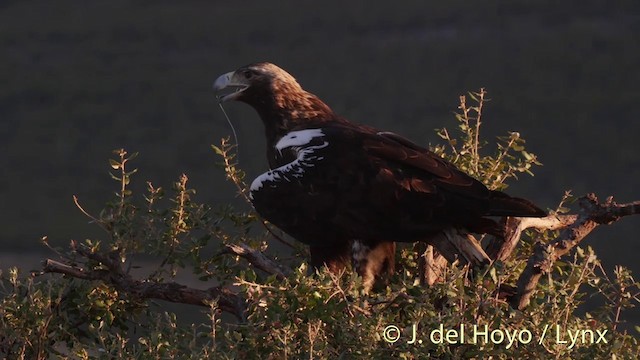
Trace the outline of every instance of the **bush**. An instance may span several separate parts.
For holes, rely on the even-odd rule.
[[[14,268],[2,274],[2,299],[0,305],[0,353],[8,358],[128,358],[145,359],[382,358],[600,358],[607,356],[636,359],[640,352],[637,338],[622,330],[622,312],[638,303],[638,285],[627,270],[618,266],[610,277],[591,248],[579,248],[559,261],[551,262],[528,305],[518,311],[503,295],[518,282],[539,246],[549,244],[560,235],[558,230],[527,231],[510,257],[479,270],[447,265],[434,285],[423,286],[418,246],[399,246],[397,271],[384,290],[364,295],[359,277],[350,272],[335,274],[320,270],[311,275],[306,260],[306,249],[259,220],[252,211],[197,203],[186,176],[182,175],[166,196],[164,189],[147,183],[147,193],[139,199],[128,188],[135,172],[128,164],[136,156],[119,149],[110,163],[119,188],[114,199],[97,215],[91,215],[76,202],[80,210],[105,231],[104,238],[71,243],[69,249],[53,249],[44,238],[42,242],[60,257],[56,260],[47,260],[41,273],[25,274]],[[485,155],[479,132],[485,92],[469,94],[476,106],[468,106],[463,96],[458,117],[459,137],[444,129],[437,131],[445,143],[432,149],[493,189],[504,189],[508,180],[540,163],[534,155],[525,151],[523,139],[515,131],[499,139],[494,155]],[[225,140],[216,149],[227,177],[236,184],[240,195],[247,197],[243,172],[234,165],[233,147]],[[190,326],[178,322],[179,315],[150,300],[157,299],[203,306],[200,321]],[[132,274],[140,257],[151,256],[158,265],[149,275],[136,279]],[[177,271],[191,271],[202,283],[191,288],[174,282]],[[588,296],[602,297],[601,307],[585,313],[578,309]],[[563,214],[573,197],[567,193],[554,213]],[[282,242],[288,250],[274,251],[273,244]]]

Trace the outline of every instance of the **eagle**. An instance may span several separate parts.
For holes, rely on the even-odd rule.
[[[247,65],[218,77],[213,86],[221,102],[238,101],[253,107],[263,122],[266,138],[266,152],[270,170],[258,176],[250,186],[250,198],[258,214],[294,238],[310,247],[311,264],[316,267],[327,266],[332,271],[339,271],[351,264],[362,277],[366,289],[371,288],[376,278],[391,275],[394,269],[395,242],[427,242],[437,247],[444,246],[438,237],[453,231],[501,236],[504,229],[491,217],[544,217],[546,213],[528,200],[512,197],[500,191],[490,190],[479,181],[463,172],[441,157],[397,134],[354,123],[338,115],[316,95],[304,90],[292,75],[272,63],[261,62]],[[486,256],[478,244],[472,244],[480,253],[477,262],[485,260]]]

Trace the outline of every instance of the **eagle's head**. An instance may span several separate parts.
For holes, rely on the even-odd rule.
[[[217,78],[212,86],[219,95],[220,100],[224,102],[232,100],[242,101],[254,106],[254,103],[263,102],[270,100],[276,102],[278,95],[285,94],[296,94],[303,91],[296,79],[284,70],[271,63],[265,62],[261,62],[244,66],[234,71],[222,75]]]
[[[267,128],[267,133],[275,131],[273,141],[297,127],[311,125],[319,121],[339,121],[329,106],[328,106],[315,95],[304,90],[292,75],[274,64],[266,62],[261,62],[244,66],[234,71],[221,75],[215,80],[213,87],[221,102],[234,100],[249,104],[257,111]]]

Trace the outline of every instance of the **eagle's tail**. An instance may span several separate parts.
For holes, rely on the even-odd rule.
[[[494,216],[504,216],[527,217],[544,217],[549,215],[530,201],[520,198],[512,197],[500,191],[493,191],[489,200],[489,210],[487,215]]]

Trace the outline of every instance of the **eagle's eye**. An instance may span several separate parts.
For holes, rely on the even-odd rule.
[[[246,70],[243,72],[243,76],[247,79],[251,79],[253,77],[254,73],[254,72],[250,70]]]

